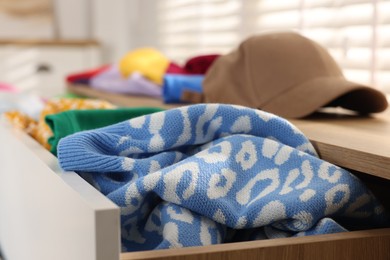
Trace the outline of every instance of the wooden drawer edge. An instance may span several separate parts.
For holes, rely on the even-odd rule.
[[[175,108],[184,104],[166,104],[162,103],[161,99],[144,96],[135,96],[120,94],[110,93],[103,91],[91,88],[85,85],[79,84],[67,84],[67,90],[71,93],[92,98],[101,99],[108,101],[116,105],[128,107],[144,106],[148,106],[164,108],[166,109]]]
[[[101,44],[96,40],[92,39],[78,40],[73,40],[51,39],[1,39],[0,41],[0,45],[9,45],[30,46],[98,46]]]
[[[207,246],[176,249],[147,251],[121,254],[121,260],[148,259],[183,259],[187,260],[198,259],[261,259],[301,259],[305,260],[338,259],[390,259],[390,228],[382,229],[359,231],[313,236],[267,240],[233,243]]]

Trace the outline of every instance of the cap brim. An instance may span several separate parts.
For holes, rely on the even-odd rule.
[[[321,108],[327,106],[337,106],[356,111],[360,113],[375,113],[384,111],[389,106],[385,95],[381,92],[373,88],[349,81],[342,78],[330,77],[324,77],[311,80],[292,88],[280,94],[258,108],[287,118],[301,118],[309,115]]]

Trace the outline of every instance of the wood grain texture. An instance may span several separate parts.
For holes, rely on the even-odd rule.
[[[371,116],[339,116],[335,115],[321,116],[313,116],[307,119],[295,120],[289,120],[294,124],[309,138],[316,148],[321,158],[334,164],[347,168],[384,178],[390,179],[390,115],[386,114]]]
[[[140,106],[145,106],[165,108],[167,109],[177,107],[178,105],[163,104],[161,100],[157,98],[155,98],[144,96],[136,96],[117,94],[105,92],[81,85],[68,85],[69,92],[79,95],[89,97],[107,100],[108,101],[119,106],[133,107]]]
[[[95,40],[91,39],[79,40],[67,40],[55,39],[51,40],[39,39],[0,39],[0,45],[31,46],[85,46],[98,46],[99,42]]]
[[[390,259],[390,229],[377,229],[379,230],[360,231],[314,236],[291,238],[266,240],[226,244],[198,247],[175,249],[126,253],[121,254],[121,260],[152,259],[177,260],[175,259],[192,260],[198,259],[209,260],[236,259],[248,260],[250,259],[265,260],[327,260],[331,259],[356,260],[365,260],[369,259],[382,260]]]
[[[373,116],[360,116],[347,114],[325,113],[319,113],[307,118],[298,120],[289,120],[301,130],[310,140],[316,148],[321,158],[339,166],[380,177],[390,179],[390,109],[387,112]],[[70,92],[91,97],[105,99],[116,104],[123,106],[154,106],[166,108],[171,108],[179,106],[184,104],[171,105],[163,104],[161,100],[145,97],[137,97],[126,95],[119,95],[95,90],[86,86],[74,86],[70,85],[68,88]]]

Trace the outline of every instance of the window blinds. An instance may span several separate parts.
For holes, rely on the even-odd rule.
[[[158,1],[160,4],[158,19],[159,44],[166,55],[177,61],[182,61],[191,56],[209,53],[226,53],[241,40],[239,31],[240,19],[239,13],[243,2],[239,0],[231,0],[227,1],[217,0],[200,1],[194,0],[169,0],[167,1]]]
[[[366,84],[372,85],[390,94],[390,0],[291,0],[287,1],[265,0],[197,0],[159,0],[158,5],[158,34],[159,46],[166,55],[177,62],[182,62],[189,57],[202,54],[213,53],[226,53],[237,46],[241,41],[250,35],[273,30],[285,31],[292,30],[299,32],[325,46],[343,69],[345,75],[348,79]]]
[[[375,31],[375,38],[374,46],[375,62],[374,66],[375,84],[380,88],[390,95],[390,1],[379,1],[377,4],[375,22],[376,26]]]

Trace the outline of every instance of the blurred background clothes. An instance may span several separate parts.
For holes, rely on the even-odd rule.
[[[84,84],[88,85],[90,82],[91,78],[101,73],[110,68],[110,65],[106,64],[108,65],[103,65],[96,68],[93,68],[85,71],[79,72],[77,72],[70,74],[66,77],[66,81],[69,83],[78,84]]]
[[[12,93],[18,92],[18,89],[14,86],[10,84],[2,82],[0,82],[0,92],[14,92]]]
[[[14,92],[10,92],[6,91],[7,92],[0,91],[0,114],[9,111],[19,111],[22,113],[35,120],[38,120],[45,103],[42,98],[35,94]]]
[[[141,95],[161,98],[163,96],[164,103],[180,103],[185,101],[181,97],[183,91],[190,90],[201,94],[203,77],[218,57],[222,56],[219,54],[211,54],[194,56],[187,59],[183,66],[165,57],[165,55],[156,49],[144,47],[132,50],[128,52],[121,58],[119,62],[90,69],[85,71],[69,74],[66,78],[67,83],[76,85],[81,84],[102,91],[120,94]]]
[[[119,70],[121,74],[125,77],[132,75],[135,71],[141,73],[144,77],[157,84],[160,85],[162,84],[164,74],[165,74],[170,62],[167,57],[159,51],[153,48],[144,47],[132,50],[125,54],[119,62]]]
[[[188,58],[185,62],[183,66],[181,66],[173,61],[169,60],[165,55],[158,50],[153,48],[139,48],[128,52],[123,56],[119,62],[119,71],[122,76],[127,77],[133,73],[138,72],[144,76],[147,79],[159,85],[163,85],[164,76],[167,74],[190,74],[192,75],[205,74],[209,68],[220,55],[216,54],[199,55]]]
[[[111,65],[108,69],[98,74],[91,78],[90,83],[90,87],[100,90],[108,92],[123,94],[130,94],[151,96],[156,97],[160,97],[162,93],[161,87],[153,82],[147,79],[139,72],[134,72],[125,78],[121,74],[118,67],[115,65]]]
[[[4,113],[5,118],[7,118],[11,123],[11,124],[27,133],[40,143],[42,146],[49,150],[52,149],[48,142],[48,138],[52,136],[53,134],[50,128],[46,123],[45,118],[47,115],[54,114],[69,110],[84,109],[113,109],[117,107],[112,104],[104,100],[88,99],[83,99],[73,98],[69,99],[65,98],[54,98],[47,101],[42,107],[40,111],[38,119],[33,118],[19,110],[11,110]]]
[[[210,54],[206,55],[201,55],[190,58],[186,61],[184,67],[184,71],[189,74],[206,74],[209,68],[214,62],[217,58],[221,56],[222,55],[216,54]]]
[[[168,74],[164,76],[163,93],[163,101],[166,103],[183,103],[182,96],[184,92],[189,91],[198,93],[202,93],[202,84],[204,77],[203,75],[182,75]]]

